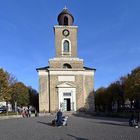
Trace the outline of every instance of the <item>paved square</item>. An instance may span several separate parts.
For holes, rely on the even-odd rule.
[[[51,119],[52,121],[53,116],[46,116],[44,117],[23,118],[4,120],[0,120],[0,140],[140,140],[140,128],[136,129],[137,128],[130,127],[128,126],[128,122],[125,120],[121,121],[123,120],[115,119],[117,120],[106,118],[93,118],[89,117],[89,118],[82,117],[70,116],[68,120],[68,126],[60,127],[62,128],[53,127],[50,125]]]

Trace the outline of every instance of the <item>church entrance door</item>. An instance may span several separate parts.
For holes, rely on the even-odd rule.
[[[64,98],[64,110],[67,111],[71,111],[71,103],[70,98]]]

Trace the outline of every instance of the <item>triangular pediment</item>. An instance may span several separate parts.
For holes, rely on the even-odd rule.
[[[68,82],[63,82],[65,83],[58,84],[57,87],[60,88],[72,88],[77,87],[73,84]]]

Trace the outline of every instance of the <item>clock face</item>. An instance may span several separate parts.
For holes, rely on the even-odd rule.
[[[66,28],[64,31],[63,29],[63,34],[64,36],[68,36],[69,34],[69,32]]]

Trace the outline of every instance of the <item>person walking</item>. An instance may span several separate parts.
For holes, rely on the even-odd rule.
[[[139,127],[139,123],[140,115],[139,111],[137,111],[136,122],[135,128],[138,128]]]
[[[28,109],[28,117],[31,117],[31,112],[32,114],[31,109],[31,105]]]
[[[60,109],[59,110],[57,113],[57,118],[56,122],[57,126],[61,126],[62,124],[62,115],[63,115]]]
[[[130,118],[129,121],[129,126],[132,126],[130,127],[134,126],[134,120],[135,122],[134,117],[134,113],[132,113]]]

